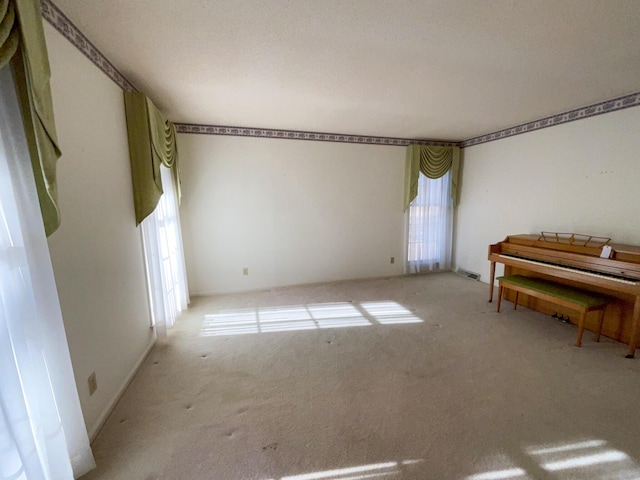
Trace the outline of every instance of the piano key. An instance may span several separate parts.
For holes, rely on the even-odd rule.
[[[499,254],[498,257],[511,259],[530,264],[540,265],[551,269],[555,269],[570,272],[603,279],[635,286],[640,285],[640,282],[622,278],[584,270],[561,266],[562,265],[553,264],[545,262],[531,260],[520,257],[502,254]]]

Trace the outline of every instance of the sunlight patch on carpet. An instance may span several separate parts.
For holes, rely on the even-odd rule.
[[[424,461],[420,459],[414,460],[407,460],[399,462],[388,462],[362,465],[338,469],[327,470],[307,473],[282,477],[278,480],[362,480],[372,478],[389,477],[401,474],[406,470],[405,466],[415,465]]]
[[[340,302],[274,307],[251,308],[226,311],[205,315],[199,336],[218,336],[323,329],[358,327],[369,326],[375,324],[387,325],[409,323],[423,323],[422,319],[417,316],[404,306],[392,301],[380,301],[376,302]]]
[[[491,480],[537,478],[541,471],[545,471],[554,478],[562,479],[609,480],[627,480],[640,478],[640,469],[626,453],[609,446],[605,440],[599,439],[591,439],[572,442],[533,446],[524,449],[523,455],[527,456],[526,464],[534,463],[536,467],[529,467],[530,472],[516,465],[505,455],[500,455],[492,461],[494,469],[481,472],[466,477],[467,480]]]

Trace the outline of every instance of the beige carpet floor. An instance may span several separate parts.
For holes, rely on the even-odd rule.
[[[574,347],[576,327],[522,307],[515,312],[507,301],[501,314],[487,300],[487,285],[448,273],[281,288],[258,292],[196,298],[166,340],[157,343],[93,444],[98,468],[83,479],[156,480],[197,479],[254,480],[464,479],[468,480],[533,479],[598,479],[627,480],[640,478],[640,359],[625,360],[626,346],[607,339],[595,344],[592,332],[586,332],[582,349]]]

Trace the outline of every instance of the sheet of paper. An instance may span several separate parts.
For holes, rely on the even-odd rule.
[[[603,246],[600,256],[602,258],[610,258],[612,250],[611,246],[607,245]]]

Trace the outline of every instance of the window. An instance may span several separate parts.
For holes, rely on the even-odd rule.
[[[428,271],[442,271],[451,269],[451,252],[453,221],[453,208],[450,191],[451,187],[451,169],[445,175],[437,179],[430,179],[421,173],[419,177],[418,194],[407,210],[407,222],[408,226],[407,241],[407,261],[405,269],[406,273],[416,273]]]
[[[176,191],[172,171],[162,166],[161,170],[163,189],[163,193],[153,213],[142,221],[142,231],[149,291],[152,321],[159,335],[166,335],[166,329],[173,326],[179,313],[186,308],[189,301],[183,254],[180,224]]]

